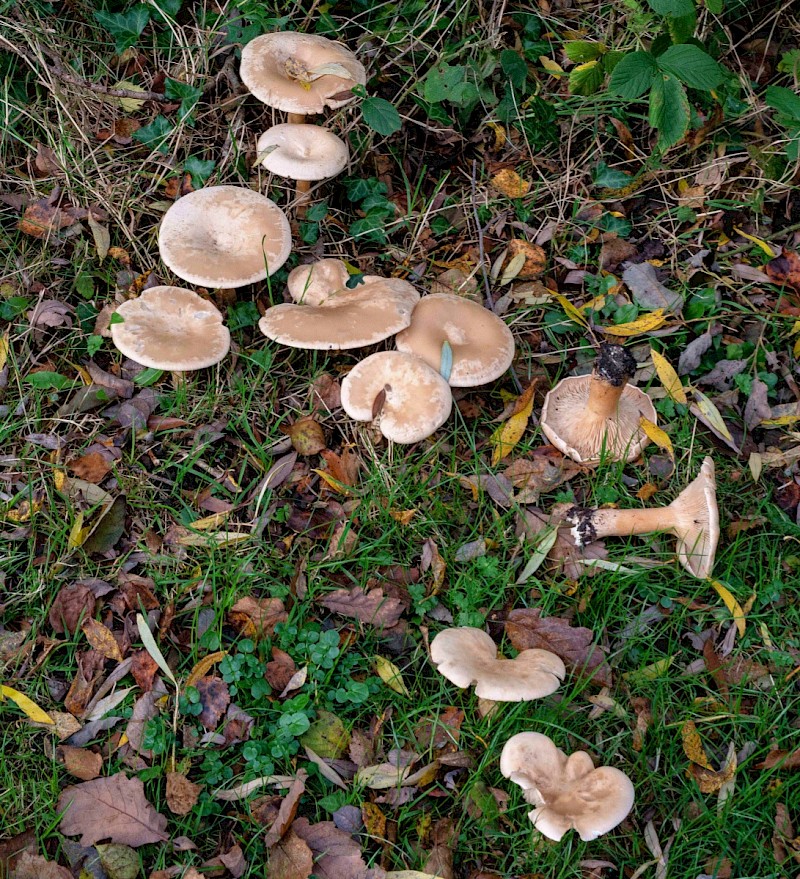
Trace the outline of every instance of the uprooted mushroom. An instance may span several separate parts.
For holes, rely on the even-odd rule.
[[[436,635],[430,646],[431,659],[443,676],[461,688],[474,684],[477,697],[500,702],[528,701],[545,697],[557,690],[566,673],[563,661],[550,651],[539,649],[522,650],[514,659],[498,658],[496,645],[489,634],[480,629],[469,627],[458,627],[444,630]]]
[[[636,369],[635,358],[621,346],[603,343],[591,375],[567,377],[557,384],[546,396],[540,420],[542,430],[553,445],[563,453],[579,462],[595,463],[601,459],[630,461],[638,457],[650,440],[639,425],[642,416],[655,424],[657,415],[651,400],[644,392],[628,384]]]
[[[673,502],[665,507],[646,509],[590,509],[574,507],[567,512],[566,519],[572,526],[571,533],[577,546],[583,546],[595,540],[611,536],[624,536],[662,532],[672,532],[677,538],[677,551],[679,562],[694,576],[702,579],[711,576],[719,534],[719,526],[714,463],[710,457],[706,457],[695,480],[687,486]]]
[[[634,804],[634,787],[627,775],[614,767],[595,767],[589,753],[577,751],[568,756],[556,746],[550,738],[540,733],[525,732],[513,736],[504,746],[500,760],[500,773],[522,788],[526,801],[535,807],[528,816],[538,831],[548,838],[558,842],[570,829],[575,829],[583,841],[590,841],[611,830],[624,820]]]

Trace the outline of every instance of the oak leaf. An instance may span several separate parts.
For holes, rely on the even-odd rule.
[[[314,869],[313,853],[307,843],[291,830],[290,830],[271,851],[267,868],[267,875],[272,879],[308,879]]]
[[[322,822],[312,825],[304,817],[296,820],[292,826],[293,832],[306,843],[314,856],[313,870],[315,875],[321,879],[367,879],[367,867],[361,856],[360,847],[350,835],[338,829],[333,822]]]
[[[339,615],[357,619],[362,622],[381,628],[391,628],[399,621],[403,608],[402,602],[398,599],[386,597],[381,588],[373,588],[368,592],[357,586],[350,589],[338,589],[324,596],[320,602],[325,608]]]
[[[246,596],[235,603],[229,613],[229,620],[244,636],[256,639],[272,636],[275,627],[278,623],[287,621],[288,617],[281,600],[276,598],[265,598],[257,599],[251,596]]]

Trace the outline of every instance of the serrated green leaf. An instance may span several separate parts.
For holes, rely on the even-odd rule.
[[[649,124],[659,131],[658,147],[664,149],[673,145],[679,141],[688,129],[690,114],[689,102],[683,85],[672,74],[662,74],[654,80],[650,94],[649,111]]]
[[[671,39],[674,44],[680,44],[685,43],[692,38],[695,32],[697,24],[697,16],[695,12],[684,16],[669,16],[667,20],[667,25]]]
[[[523,91],[528,75],[528,69],[526,61],[520,54],[515,51],[510,49],[506,49],[501,52],[500,59],[501,67],[511,83],[518,91]]]
[[[658,66],[664,71],[671,74],[690,87],[702,90],[709,91],[719,86],[724,77],[724,72],[721,66],[709,55],[697,46],[690,44],[682,44],[670,47],[658,59]]]
[[[597,59],[606,52],[606,48],[603,43],[581,40],[574,40],[566,43],[564,47],[567,57],[572,61],[576,63],[583,63]]]
[[[602,86],[605,76],[603,66],[599,60],[593,60],[578,65],[571,70],[569,76],[569,89],[572,94],[587,96],[595,94]]]
[[[377,97],[367,97],[361,104],[362,116],[366,124],[380,135],[387,136],[399,131],[403,126],[397,109],[387,100]]]
[[[614,69],[609,82],[609,92],[626,100],[634,100],[644,94],[652,85],[658,71],[656,62],[652,55],[643,51],[637,51],[628,54],[619,61]]]
[[[770,86],[766,89],[765,96],[765,101],[768,106],[776,110],[783,115],[794,120],[800,121],[800,95],[787,88],[775,86]]]
[[[44,370],[29,374],[23,378],[23,381],[38,389],[45,390],[55,389],[56,390],[62,390],[74,384],[74,380],[57,372]]]
[[[669,15],[677,17],[689,15],[695,12],[695,5],[693,0],[648,0],[648,4],[653,11],[660,15],[665,16]]]

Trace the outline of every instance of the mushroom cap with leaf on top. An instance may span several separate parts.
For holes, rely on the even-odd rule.
[[[386,438],[401,444],[415,443],[433,434],[449,417],[452,406],[452,395],[450,387],[439,374],[419,358],[396,351],[374,353],[361,361],[346,375],[341,384],[341,404],[348,416],[358,421],[372,421],[378,419],[379,429]]]
[[[634,787],[627,775],[614,767],[595,767],[590,756],[585,751],[578,751],[568,756],[556,746],[548,736],[534,732],[523,732],[510,738],[502,750],[500,761],[501,773],[522,788],[526,801],[536,807],[527,815],[536,828],[547,838],[558,841],[571,829],[575,829],[583,841],[593,840],[617,826],[629,814],[634,802]]]
[[[411,284],[400,279],[365,276],[362,284],[353,289],[340,288],[316,305],[284,303],[269,308],[258,323],[265,336],[284,345],[312,350],[344,350],[376,344],[408,326],[414,306],[420,296]]]
[[[542,698],[555,692],[566,674],[564,663],[555,653],[540,649],[522,650],[515,659],[498,658],[496,644],[488,633],[474,627],[459,627],[444,630],[436,635],[430,646],[431,658],[441,674],[462,689],[475,683],[476,696],[494,701],[510,702],[525,701]]]
[[[291,32],[277,32],[258,36],[243,47],[240,73],[241,79],[253,95],[268,106],[290,113],[305,115],[322,113],[326,107],[334,109],[344,106],[356,97],[349,92],[355,84],[366,84],[366,72],[364,67],[345,45],[321,36]]]
[[[349,150],[346,142],[329,130],[321,126],[287,123],[274,126],[263,133],[257,143],[257,151],[262,165],[272,173],[293,180],[314,181],[327,179],[340,173],[345,167],[349,159]]]
[[[202,188],[179,198],[164,215],[159,230],[159,249],[162,260],[176,275],[192,283],[211,288],[234,288],[263,280],[281,267],[289,256],[292,246],[291,228],[285,214],[273,201],[246,187],[222,185]]]
[[[453,294],[437,293],[424,296],[414,310],[410,327],[397,335],[396,344],[398,350],[419,356],[433,368],[440,370],[443,344],[447,342],[452,350],[452,367],[448,383],[455,387],[470,387],[485,384],[498,378],[507,370],[513,361],[515,346],[513,335],[504,322],[491,311],[475,302]]]
[[[296,303],[308,305],[322,305],[326,299],[340,291],[346,290],[350,275],[345,264],[342,260],[333,258],[324,258],[315,262],[298,266],[289,273],[287,280],[287,288],[292,298]]]
[[[230,333],[222,321],[222,316],[215,306],[191,290],[169,286],[156,286],[144,291],[138,298],[121,303],[115,313],[122,318],[122,322],[111,322],[110,331],[114,344],[125,356],[146,367],[177,372],[185,372],[214,365],[226,356],[230,347]]]

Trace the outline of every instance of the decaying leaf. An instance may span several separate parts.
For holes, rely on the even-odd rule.
[[[571,535],[569,526],[561,524],[564,515],[569,506],[565,504],[555,504],[549,515],[534,507],[525,507],[517,518],[517,532],[532,540],[536,539],[539,534],[551,525],[558,525],[557,537],[548,554],[548,559],[553,568],[560,571],[568,578],[577,579],[584,574],[591,575],[597,572],[591,566],[591,560],[606,560],[607,552],[602,541],[595,541],[582,548],[577,548]]]
[[[166,778],[166,800],[170,811],[177,815],[186,815],[193,809],[203,787],[192,782],[184,775],[177,772],[168,772]]]
[[[529,191],[531,187],[530,182],[526,181],[516,172],[510,169],[504,169],[491,178],[492,186],[508,198],[517,199],[524,197]]]
[[[492,465],[496,466],[504,457],[511,453],[525,432],[533,407],[533,398],[536,382],[532,382],[515,402],[514,407],[508,420],[494,431],[490,439],[494,447],[492,458]]]
[[[274,598],[255,598],[250,595],[239,600],[234,604],[229,613],[229,618],[232,624],[245,636],[256,640],[271,636],[276,625],[281,622],[286,622],[288,616],[280,599]]]
[[[68,773],[84,781],[88,781],[98,777],[102,771],[103,759],[100,754],[83,748],[63,744],[58,746],[56,752],[58,759],[62,761]]]
[[[208,729],[216,729],[230,702],[230,695],[227,684],[220,677],[212,676],[206,676],[197,681],[195,686],[200,696],[200,702],[203,709],[198,719]]]
[[[341,831],[331,822],[321,822],[312,826],[305,817],[294,821],[291,829],[307,844],[314,856],[313,873],[321,879],[367,879],[367,867],[362,857],[359,844],[348,834]]]
[[[308,844],[299,836],[290,829],[286,834],[270,851],[267,868],[270,879],[308,879],[314,869],[314,856]]]
[[[299,770],[297,777],[293,781],[288,792],[281,802],[276,818],[267,832],[264,840],[267,847],[271,847],[277,844],[287,831],[294,819],[298,808],[300,799],[305,790],[305,782],[308,776],[304,770]]]
[[[783,247],[781,255],[769,261],[764,268],[767,274],[774,283],[787,285],[793,287],[795,291],[800,292],[800,254]]]
[[[357,586],[351,589],[339,589],[329,593],[320,599],[320,603],[327,609],[336,614],[361,621],[379,628],[390,628],[398,622],[404,608],[399,599],[387,597],[381,588],[376,587],[366,591]]]

